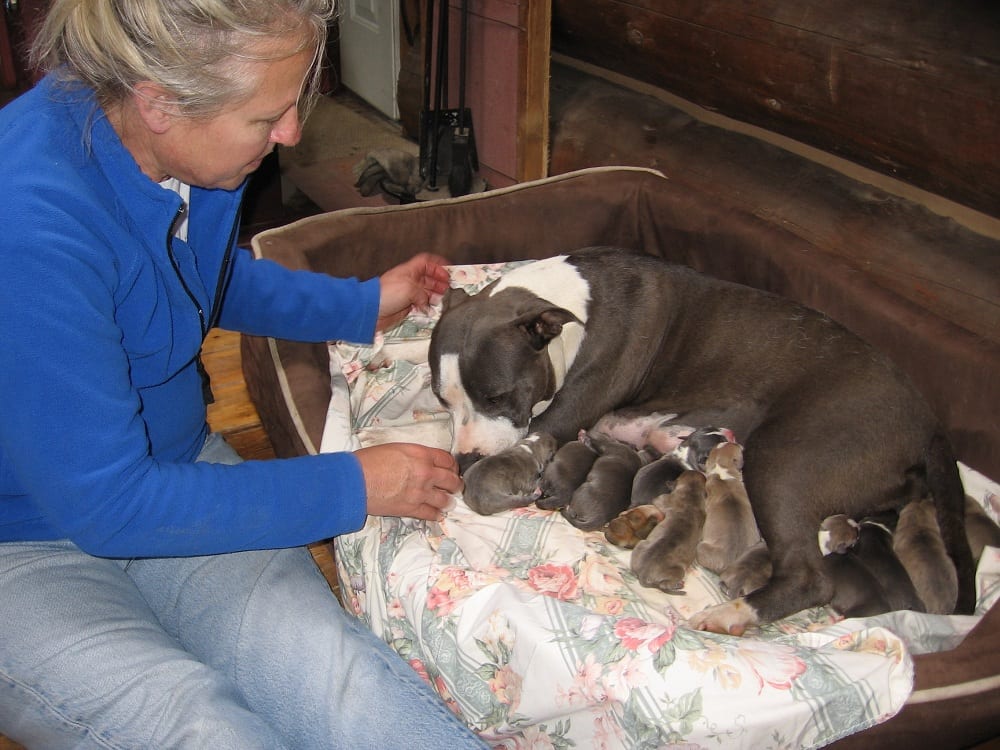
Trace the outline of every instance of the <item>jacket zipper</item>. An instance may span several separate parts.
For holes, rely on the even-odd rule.
[[[217,323],[220,315],[221,299],[225,289],[231,264],[233,246],[241,219],[241,208],[237,211],[226,246],[216,285],[215,295],[211,303],[211,319],[206,322],[204,309],[190,288],[181,272],[173,251],[172,242],[174,225],[185,209],[183,204],[177,211],[168,231],[166,242],[167,255],[182,287],[194,306],[198,314],[202,340],[206,338],[208,333]],[[214,395],[212,391],[210,376],[205,368],[199,351],[196,366],[201,379],[203,400],[206,405],[214,403]]]
[[[183,204],[177,211],[168,231],[166,242],[167,255],[182,287],[194,306],[198,314],[201,333],[203,339],[207,336],[208,332],[217,325],[221,312],[221,299],[224,293],[232,260],[232,249],[241,220],[241,209],[237,211],[227,242],[217,281],[214,297],[211,301],[211,318],[206,322],[204,309],[195,295],[191,290],[181,272],[172,248],[173,226],[184,211]]]

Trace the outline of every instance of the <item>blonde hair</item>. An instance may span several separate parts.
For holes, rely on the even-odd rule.
[[[325,44],[328,24],[334,15],[334,0],[54,0],[35,38],[30,57],[37,69],[49,71],[65,84],[83,84],[95,90],[98,102],[107,107],[122,103],[143,80],[156,83],[172,95],[172,103],[180,113],[193,117],[208,117],[249,94],[255,82],[247,63],[287,57],[311,46],[314,50],[314,63],[300,104],[304,115],[315,101],[322,72],[318,63]],[[299,44],[290,50],[288,41]]]

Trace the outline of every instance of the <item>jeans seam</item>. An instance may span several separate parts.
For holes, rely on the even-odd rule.
[[[35,688],[13,677],[4,670],[0,670],[0,677],[13,688],[34,699],[40,708],[54,716],[67,727],[78,730],[95,743],[110,750],[127,750],[127,747],[112,742],[97,732],[89,725],[70,718],[44,695]]]

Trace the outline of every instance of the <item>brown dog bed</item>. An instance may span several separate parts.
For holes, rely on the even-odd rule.
[[[1000,474],[1000,416],[992,385],[1000,374],[1000,347],[904,299],[841,258],[827,255],[751,215],[718,212],[710,198],[679,188],[658,172],[610,168],[579,172],[454,201],[385,208],[347,210],[315,217],[256,237],[256,253],[293,268],[306,268],[343,276],[371,277],[421,249],[439,252],[457,264],[507,261],[544,257],[587,245],[612,244],[640,249],[724,278],[782,294],[829,314],[889,354],[910,375],[945,421],[960,460],[994,478]],[[840,741],[845,746],[895,747],[918,738],[932,747],[965,747],[1000,734],[1000,614],[995,606],[958,648],[947,652],[915,656],[915,688],[902,711],[889,721]],[[321,441],[331,392],[327,345],[244,338],[244,370],[249,389],[278,455],[289,456],[317,452]]]

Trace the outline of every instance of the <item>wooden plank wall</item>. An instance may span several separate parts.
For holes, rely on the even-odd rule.
[[[1000,3],[990,0],[944,3],[933,0],[697,0],[553,0],[553,50],[659,87],[709,109],[778,132],[994,216],[1000,216]]]

